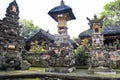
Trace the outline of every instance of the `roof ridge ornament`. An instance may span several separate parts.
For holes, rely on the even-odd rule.
[[[98,18],[96,14],[95,14],[93,19],[87,18],[89,17],[85,18],[89,21],[88,26],[89,24],[91,28],[93,25],[93,23],[100,23],[101,28],[103,24],[103,22],[104,16],[103,16],[100,18]]]
[[[65,4],[63,0],[61,0],[61,5],[64,5]]]

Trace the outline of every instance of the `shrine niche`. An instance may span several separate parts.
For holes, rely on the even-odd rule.
[[[19,21],[18,23],[19,17],[19,8],[15,0],[14,1],[10,3],[6,11],[6,16],[3,18],[2,23],[0,26],[0,68],[1,70],[6,69],[4,70],[11,69],[20,69],[24,70],[25,69],[29,69],[30,65],[27,61],[22,59],[22,55],[25,51],[24,47],[25,43],[24,45],[24,39],[20,36],[20,32],[21,26],[19,26]]]
[[[12,15],[13,14],[17,16],[19,15],[19,8],[17,4],[16,5],[16,0],[15,0],[11,3],[10,3],[6,11],[8,13],[8,14],[7,14],[5,15],[8,16],[6,15],[10,16],[9,14],[11,14]]]

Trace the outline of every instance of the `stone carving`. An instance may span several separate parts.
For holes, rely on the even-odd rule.
[[[72,46],[69,41],[68,35],[62,35],[61,37],[61,34],[59,35],[54,36],[56,37],[56,40],[54,46],[52,46],[53,48],[54,49],[50,50],[49,54],[51,55],[50,62],[49,60],[50,66],[64,67],[71,66],[75,64],[74,57],[73,53],[72,52],[73,48],[72,50]]]
[[[92,49],[90,53],[89,59],[89,63],[90,67],[89,66],[89,71],[95,73],[102,73],[109,72],[113,72],[113,68],[112,70],[111,67],[112,61],[110,60],[108,47],[106,45],[105,47],[103,42],[104,38],[102,34],[101,35],[102,22],[103,18],[99,19],[98,19],[96,15],[95,15],[93,20],[91,20],[88,18],[87,18],[89,21],[89,24],[93,32],[91,37],[92,39]]]
[[[18,14],[19,16],[19,11],[18,6],[16,2],[17,1],[12,1],[14,2],[10,3],[7,9],[6,13],[6,17],[3,18],[2,23],[0,27],[0,69],[7,69],[11,68],[16,69],[27,69],[31,66],[30,65],[27,61],[22,59],[22,53],[25,52],[24,45],[24,41],[22,37],[20,35],[20,30],[21,26],[19,26],[18,19],[19,19]]]
[[[19,13],[19,8],[15,0],[14,1],[10,3],[6,11],[7,12],[6,16],[14,16],[18,17]]]
[[[69,38],[68,34],[64,35],[62,34],[59,34],[55,35],[55,37],[56,39],[53,46],[49,46],[48,56],[49,54],[50,56],[48,60],[47,59],[48,68],[45,70],[48,72],[71,72],[73,69],[74,63],[75,65],[75,60],[74,56],[72,52],[73,48],[69,40]],[[69,70],[70,67],[72,70]]]

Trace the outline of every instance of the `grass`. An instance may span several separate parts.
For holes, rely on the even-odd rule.
[[[113,78],[120,77],[120,69],[116,69],[117,74],[88,74],[88,68],[86,69],[87,68],[83,66],[84,68],[83,70],[82,67],[79,67],[79,69],[77,69],[71,73],[67,73],[67,75],[81,76],[87,76],[100,77],[109,77]],[[34,73],[32,74],[37,73],[42,73],[40,74],[45,73],[45,68],[37,67],[30,67],[30,69],[28,70],[20,70],[14,71],[16,70],[10,71],[0,71],[0,75],[10,75],[14,74],[12,75],[17,74],[15,75],[24,74]],[[40,78],[27,78],[25,79],[16,79],[19,80],[40,80]],[[80,68],[81,68],[81,69],[80,70]]]
[[[30,72],[41,72],[41,73],[45,72],[45,68],[35,67],[30,67],[30,69],[28,70],[18,70],[6,71],[0,71],[0,75],[7,75],[18,74],[22,74],[20,73],[26,74]]]
[[[88,66],[76,66],[76,69],[88,69],[90,67]]]
[[[42,80],[39,78],[27,78],[25,79],[20,79],[23,80]]]
[[[29,67],[31,68],[27,71],[38,71],[45,72],[45,68],[37,67]]]
[[[37,67],[30,67],[29,70],[19,70],[15,71],[17,70],[7,71],[0,71],[0,75],[7,75],[18,74],[22,74],[20,73],[25,74],[31,72],[37,72],[38,71],[42,73],[45,72],[45,68]],[[20,78],[16,79],[12,79],[15,80],[42,80],[39,78],[28,78],[22,79],[24,78]]]
[[[115,78],[119,75],[116,74],[95,74],[95,76],[97,76],[102,77],[100,76],[105,77]]]

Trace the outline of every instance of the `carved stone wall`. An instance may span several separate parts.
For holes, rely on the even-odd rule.
[[[0,69],[7,69],[11,68],[18,69],[28,69],[30,65],[25,59],[25,62],[22,58],[22,53],[25,52],[24,45],[24,41],[22,37],[21,38],[20,33],[21,25],[20,27],[18,22],[19,18],[19,11],[16,1],[12,1],[14,2],[10,3],[8,7],[6,12],[6,16],[3,18],[2,23],[0,27]]]

